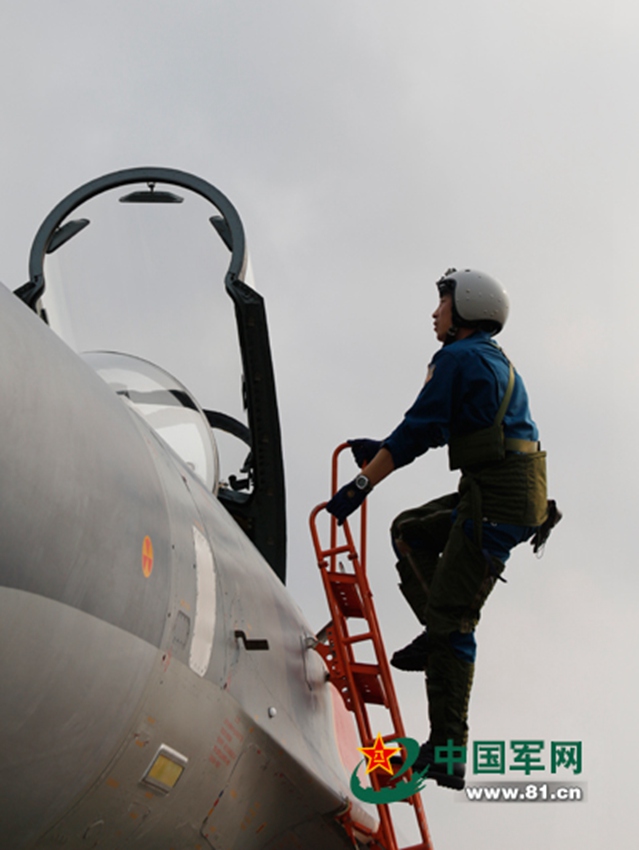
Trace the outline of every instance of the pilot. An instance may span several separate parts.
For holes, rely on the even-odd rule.
[[[431,733],[413,766],[446,787],[464,788],[468,709],[476,652],[475,631],[483,604],[501,575],[512,548],[529,539],[537,552],[561,515],[546,495],[546,453],[540,450],[538,430],[531,416],[523,381],[493,337],[503,329],[510,308],[507,293],[497,280],[479,271],[449,269],[437,283],[440,301],[433,315],[435,336],[442,345],[430,362],[424,387],[398,427],[383,441],[360,439],[349,441],[356,462],[364,471],[335,494],[326,507],[341,523],[360,506],[370,491],[393,471],[408,464],[429,449],[448,445],[450,468],[462,470],[458,491],[399,514],[390,528],[402,593],[425,630],[410,644],[394,654],[390,662],[399,670],[425,671]]]

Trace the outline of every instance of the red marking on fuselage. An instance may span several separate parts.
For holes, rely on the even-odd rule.
[[[145,577],[149,578],[153,570],[154,560],[153,545],[150,537],[146,536],[143,541],[142,552],[142,570]]]

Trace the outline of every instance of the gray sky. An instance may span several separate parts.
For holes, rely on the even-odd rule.
[[[0,278],[12,289],[25,281],[30,242],[44,215],[69,191],[104,172],[137,165],[158,165],[190,171],[217,185],[236,204],[247,230],[257,286],[267,299],[283,426],[289,497],[289,587],[316,629],[327,619],[307,528],[308,511],[327,496],[330,452],[345,437],[388,435],[419,390],[435,346],[430,317],[436,303],[434,282],[448,266],[478,267],[500,278],[511,294],[511,317],[500,341],[524,377],[549,459],[550,488],[566,516],[539,562],[521,546],[487,606],[478,632],[479,654],[471,711],[471,740],[582,740],[588,801],[584,804],[460,806],[449,791],[429,787],[424,798],[436,849],[569,847],[631,846],[637,681],[635,494],[631,485],[639,472],[634,385],[638,370],[632,330],[639,299],[635,289],[639,120],[636,103],[638,12],[631,0],[538,0],[521,3],[397,0],[304,1],[131,0],[4,3],[0,13],[2,132],[0,228]],[[397,590],[387,530],[395,513],[457,486],[440,450],[392,477],[370,497],[370,573],[388,648],[408,642],[418,631]],[[396,676],[408,734],[421,740],[428,734],[420,676]]]

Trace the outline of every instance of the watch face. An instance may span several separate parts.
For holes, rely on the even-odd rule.
[[[360,490],[365,490],[369,489],[370,485],[370,481],[366,475],[360,474],[355,480],[355,486]]]

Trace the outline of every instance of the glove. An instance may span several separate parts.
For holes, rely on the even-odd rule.
[[[368,494],[368,491],[359,489],[355,486],[355,479],[339,490],[326,505],[326,510],[337,518],[339,526],[343,524],[347,517],[360,507]]]
[[[356,463],[361,468],[372,460],[381,448],[383,442],[366,438],[359,438],[361,439],[349,440],[347,442],[350,447]]]
[[[563,514],[559,509],[555,500],[548,500],[548,516],[546,520],[537,530],[534,536],[531,538],[530,543],[533,548],[534,553],[537,554],[542,551],[552,530],[559,522],[562,518]]]

